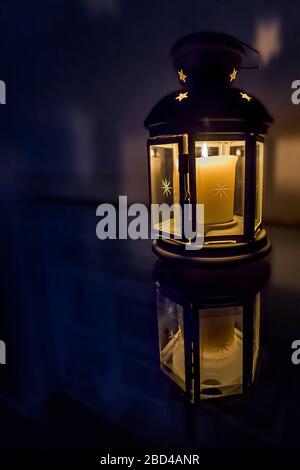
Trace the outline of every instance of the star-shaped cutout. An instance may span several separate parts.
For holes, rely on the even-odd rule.
[[[225,184],[216,184],[216,188],[214,188],[211,190],[215,192],[215,196],[221,198],[219,199],[223,199],[223,197],[227,198],[229,197],[228,194],[230,188],[228,183],[223,183]]]
[[[246,93],[240,92],[240,94],[242,98],[248,100],[246,101],[250,102],[252,98]]]
[[[229,352],[229,348],[230,344],[225,341],[223,341],[225,342],[221,344],[216,346],[217,352],[219,352],[223,354],[226,354],[224,353]]]
[[[173,329],[168,330],[168,337],[171,341],[173,343],[178,342],[176,341],[180,338],[181,334],[181,328],[179,327],[178,331],[175,333]]]
[[[171,182],[166,178],[162,180],[162,184],[161,188],[163,192],[163,195],[167,196],[171,195],[172,185],[171,187]]]
[[[168,334],[168,338],[172,340],[173,342],[176,338],[176,335],[173,329],[170,329]]]
[[[223,359],[227,360],[230,354],[230,344],[225,341],[221,344],[216,346],[216,350],[217,354],[220,354],[219,360],[223,360]]]
[[[234,68],[232,72],[229,76],[230,78],[230,82],[231,82],[236,79],[238,71]]]
[[[188,92],[184,92],[186,93],[179,93],[179,94],[175,99],[179,101],[180,103],[183,99],[187,99],[188,97]]]
[[[178,70],[179,79],[185,83],[187,76],[188,75],[185,75],[182,69],[179,71]]]

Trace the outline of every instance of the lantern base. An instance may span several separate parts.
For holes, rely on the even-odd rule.
[[[271,251],[271,243],[266,233],[265,229],[261,229],[252,242],[238,242],[234,244],[230,243],[205,245],[199,251],[186,250],[184,244],[171,240],[164,240],[160,239],[153,242],[152,248],[154,253],[158,256],[171,262],[204,267],[211,267],[239,264],[264,257]]]

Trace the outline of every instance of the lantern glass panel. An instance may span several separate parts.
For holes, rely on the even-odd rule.
[[[237,394],[242,393],[243,373],[243,306],[229,306],[225,307],[199,309],[200,321],[200,399]]]
[[[159,293],[157,295],[157,306],[159,334],[160,361],[162,370],[178,384],[184,391],[186,390],[185,379],[185,352],[184,341],[183,318],[183,309],[181,305],[176,303]]]
[[[178,143],[168,143],[164,144],[150,145],[150,162],[151,184],[151,204],[167,204],[170,206],[175,203],[180,203],[179,186],[179,147]],[[174,223],[174,219],[171,212],[171,217],[163,218],[153,228],[167,235],[172,234],[180,234],[180,227],[176,227]]]
[[[196,170],[196,195],[197,203],[204,204],[204,229],[206,243],[210,237],[226,237],[226,241],[237,235],[243,235],[244,231],[244,209],[245,187],[245,141],[195,141]]]
[[[263,192],[263,164],[264,148],[264,144],[258,141],[256,144],[256,199],[255,222],[255,230],[261,225],[262,221],[262,214]]]

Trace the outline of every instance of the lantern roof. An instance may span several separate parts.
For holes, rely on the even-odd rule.
[[[187,132],[193,129],[197,129],[202,132],[218,132],[227,131],[260,132],[265,133],[268,127],[273,120],[266,108],[259,100],[247,91],[236,88],[216,88],[214,89],[191,89],[187,91],[181,89],[168,95],[158,102],[151,111],[145,121],[145,127],[154,133],[156,130],[163,133],[168,132]]]
[[[183,88],[166,96],[155,105],[145,121],[145,127],[149,129],[152,135],[189,132],[194,129],[203,132],[254,132],[265,133],[273,120],[268,111],[261,102],[247,91],[232,87],[245,58],[247,48],[253,52],[258,52],[230,35],[212,32],[201,32],[187,36],[176,43],[172,49],[171,56],[178,78]],[[243,68],[258,68],[256,67],[247,67]]]

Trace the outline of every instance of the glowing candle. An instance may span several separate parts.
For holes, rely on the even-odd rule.
[[[229,356],[233,350],[235,337],[234,338],[235,328],[235,315],[218,315],[218,309],[210,309],[209,315],[205,316],[200,319],[200,354],[201,360],[210,359],[220,359]]]
[[[224,155],[208,157],[207,146],[205,143],[202,148],[202,157],[196,159],[197,193],[197,203],[204,204],[205,224],[222,224],[233,220],[234,203],[235,176],[236,170],[237,156],[231,155]]]
[[[231,363],[229,362],[222,362],[223,358],[229,361],[230,357],[234,352],[236,344],[235,331],[235,309],[233,306],[231,315],[218,315],[218,309],[210,309],[210,314],[200,319],[200,327],[199,331],[200,341],[199,348],[201,368],[207,368],[207,370],[203,369],[202,372],[209,373],[209,369],[222,369]],[[183,381],[185,380],[185,368],[184,339],[180,329],[173,341],[172,371]]]

